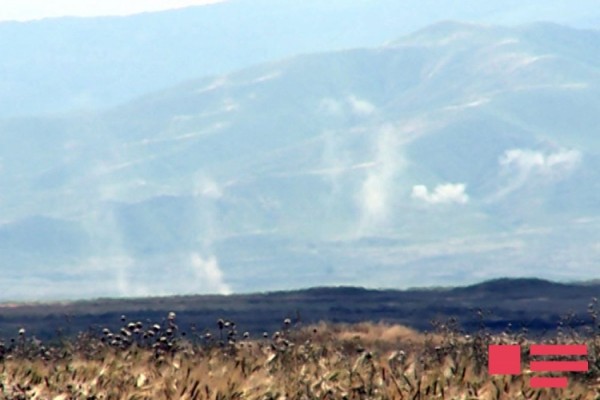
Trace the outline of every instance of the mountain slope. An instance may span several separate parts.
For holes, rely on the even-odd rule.
[[[55,113],[115,105],[148,92],[168,87],[183,80],[211,74],[221,74],[258,63],[308,52],[378,45],[394,37],[423,27],[441,19],[471,20],[475,22],[511,24],[550,20],[578,27],[596,27],[600,14],[595,0],[577,0],[566,3],[560,0],[500,1],[475,2],[464,0],[442,3],[432,0],[327,1],[320,1],[230,0],[216,4],[173,11],[143,14],[127,17],[93,18],[60,18],[22,23],[0,22],[0,117],[21,116]]]
[[[46,283],[37,297],[127,295],[270,290],[332,284],[390,287],[466,283],[491,277],[532,275],[555,279],[592,279],[597,277],[600,163],[597,133],[600,103],[600,57],[596,56],[600,33],[541,24],[509,28],[443,22],[380,47],[306,55],[186,83],[102,112],[74,114],[62,117],[14,119],[0,123],[0,189],[4,223],[0,233],[11,239],[0,259],[7,276],[4,297],[23,297],[31,281]],[[45,221],[68,246],[35,247],[35,218]]]

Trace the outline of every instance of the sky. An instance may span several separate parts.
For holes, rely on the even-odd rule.
[[[70,16],[78,16],[83,17],[117,15],[129,15],[139,13],[166,10],[220,2],[224,0],[104,0],[1,0],[0,5],[0,21],[24,21],[55,17]]]

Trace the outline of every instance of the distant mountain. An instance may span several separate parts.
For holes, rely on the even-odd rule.
[[[475,22],[509,24],[548,20],[579,27],[596,27],[600,14],[596,0],[576,0],[566,3],[561,0],[531,0],[526,2],[511,0],[474,2],[469,0],[442,2],[431,0],[323,1],[229,0],[222,3],[173,11],[144,14],[127,17],[93,18],[62,18],[22,23],[8,22],[0,23],[0,117],[27,116],[43,113],[61,113],[75,109],[89,109],[117,104],[154,90],[166,88],[183,80],[211,74],[221,74],[259,63],[310,52],[379,45],[394,37],[416,30],[442,19],[468,20]]]
[[[170,311],[176,312],[178,325],[182,331],[190,333],[194,329],[199,332],[211,331],[216,333],[216,321],[220,318],[234,321],[240,332],[250,331],[254,337],[281,329],[283,320],[290,317],[295,326],[304,326],[322,321],[338,323],[354,323],[367,321],[397,323],[424,331],[435,330],[432,322],[446,323],[453,317],[462,331],[471,333],[478,332],[483,328],[496,332],[507,330],[520,333],[524,327],[531,338],[546,334],[555,335],[560,324],[563,329],[575,329],[582,333],[593,324],[587,308],[600,290],[599,284],[563,284],[536,279],[501,279],[465,287],[450,287],[434,289],[422,288],[406,290],[369,290],[357,287],[317,287],[304,290],[271,292],[224,296],[184,296],[124,299],[99,299],[87,301],[43,304],[0,304],[0,337],[7,339],[15,336],[21,327],[26,327],[28,334],[44,339],[56,336],[57,331],[70,335],[89,330],[99,332],[105,326],[117,331],[122,324],[120,315],[125,315],[129,321],[142,321],[147,324],[163,321]]]
[[[494,277],[536,276],[555,280],[585,280],[598,278],[600,254],[600,142],[596,136],[600,121],[600,33],[548,24],[526,25],[514,28],[443,22],[378,47],[309,54],[184,83],[102,112],[79,112],[60,117],[14,118],[0,122],[0,175],[2,298],[47,298],[275,290],[327,285],[343,285],[392,288],[413,286],[466,284]]]

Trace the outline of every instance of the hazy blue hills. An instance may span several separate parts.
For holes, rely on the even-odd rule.
[[[544,20],[550,20],[576,27],[596,27],[600,18],[596,0],[579,0],[566,3],[560,0],[502,1],[475,2],[464,0],[442,3],[434,0],[320,1],[230,0],[223,3],[174,11],[144,14],[127,17],[93,18],[61,18],[22,23],[0,22],[0,116],[24,116],[114,105],[151,91],[168,87],[183,80],[211,74],[221,74],[258,63],[309,52],[378,45],[442,19],[452,19],[486,23],[515,24]]]
[[[558,280],[598,279],[600,183],[600,143],[596,137],[600,119],[600,32],[545,24],[529,24],[513,28],[444,22],[378,46],[303,55],[182,83],[167,90],[152,93],[104,111],[79,112],[53,117],[10,118],[0,122],[0,175],[2,298],[46,298],[274,290],[337,284],[388,288],[471,283],[498,276],[535,276]]]

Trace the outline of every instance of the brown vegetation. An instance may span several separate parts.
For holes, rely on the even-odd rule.
[[[212,332],[179,332],[175,314],[171,312],[162,324],[146,325],[139,322],[127,322],[123,316],[123,326],[117,333],[104,328],[101,333],[81,333],[77,339],[53,345],[45,345],[28,337],[24,329],[14,340],[0,346],[0,398],[5,399],[357,399],[593,399],[600,397],[599,335],[593,334],[585,338],[559,331],[553,341],[587,343],[590,350],[590,371],[586,374],[571,374],[569,388],[565,390],[534,390],[528,387],[528,371],[522,376],[489,376],[487,372],[487,345],[491,343],[528,343],[524,333],[492,335],[483,331],[471,336],[462,334],[455,329],[452,321],[438,326],[435,334],[423,334],[398,325],[364,323],[349,325],[320,324],[296,329],[290,320],[284,320],[279,331],[266,333],[257,338],[238,333],[235,322],[220,319]]]

